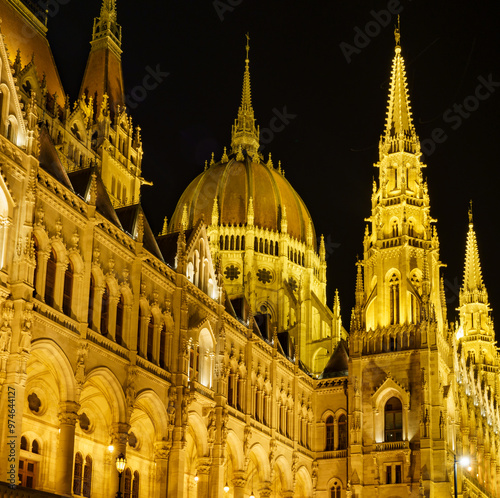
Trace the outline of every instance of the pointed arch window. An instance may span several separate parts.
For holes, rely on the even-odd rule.
[[[65,271],[64,279],[63,300],[63,313],[68,316],[71,316],[72,295],[73,287],[73,282],[74,270],[73,263],[70,261]]]
[[[82,495],[85,497],[90,498],[91,494],[92,476],[92,459],[88,454],[85,460],[85,465],[83,475],[83,484]]]
[[[147,349],[147,358],[150,362],[154,360],[153,354],[154,336],[154,317],[151,313],[150,319],[148,323]]]
[[[37,296],[37,288],[36,290],[38,271],[38,264],[39,246],[38,241],[34,235],[32,237],[33,250],[34,254],[34,259],[35,265],[33,279],[33,296]]]
[[[102,335],[106,335],[108,332],[109,307],[109,295],[110,297],[109,289],[106,284],[104,290],[102,297],[101,304],[101,313],[100,330]]]
[[[402,403],[398,398],[392,397],[387,402],[384,409],[385,423],[385,442],[402,441],[403,424],[402,420]]]
[[[335,483],[334,484],[330,489],[330,498],[341,498],[341,487],[339,484]]]
[[[140,356],[142,349],[141,345],[142,319],[142,309],[140,305],[139,304],[138,315],[137,336],[137,352]]]
[[[115,339],[116,343],[121,345],[123,341],[123,327],[124,305],[124,299],[123,294],[120,294],[120,298],[117,304],[116,313]]]
[[[390,325],[398,324],[400,320],[400,308],[399,304],[400,288],[400,282],[398,276],[394,272],[389,281],[389,288],[390,310]]]
[[[89,291],[88,315],[88,326],[89,328],[93,328],[93,315],[94,309],[95,287],[95,280],[93,275],[91,275]]]
[[[73,484],[73,494],[80,496],[82,491],[83,477],[83,458],[81,453],[77,453],[75,457],[74,469]]]
[[[57,257],[55,251],[52,249],[50,256],[47,262],[46,280],[44,298],[46,303],[50,306],[54,306],[54,294],[56,277],[57,265]]]
[[[160,353],[159,363],[160,367],[165,369],[166,367],[165,357],[166,349],[166,333],[165,326],[164,322],[161,326],[160,335],[160,350],[159,355]]]
[[[22,436],[21,438],[20,449],[28,451],[28,442],[25,436]]]
[[[392,236],[394,237],[398,237],[399,235],[399,228],[398,221],[396,220],[394,220],[392,224]]]
[[[139,489],[140,479],[139,472],[137,471],[135,471],[133,476],[132,491],[132,498],[138,498],[139,496]]]
[[[339,417],[338,424],[338,450],[342,450],[347,449],[347,439],[348,435],[347,426],[347,418],[345,414],[343,414]]]
[[[327,418],[326,423],[326,440],[325,451],[332,451],[335,449],[334,444],[334,419],[332,415],[331,415]]]
[[[124,498],[131,498],[132,484],[132,474],[130,468],[127,468],[125,472],[124,481]]]

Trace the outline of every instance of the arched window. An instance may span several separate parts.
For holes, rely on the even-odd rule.
[[[88,455],[85,460],[85,465],[83,475],[83,493],[82,491],[83,496],[89,498],[91,495],[92,473],[92,458]]]
[[[224,238],[221,234],[219,241],[219,246],[220,250],[224,250]]]
[[[231,235],[230,242],[230,250],[234,250],[234,245],[235,241],[234,239],[234,235]]]
[[[408,234],[410,237],[414,237],[414,224],[413,220],[409,220],[408,227]]]
[[[140,356],[142,350],[141,346],[142,318],[142,309],[140,305],[139,304],[138,315],[137,336],[137,352]]]
[[[245,238],[244,234],[241,238],[241,250],[244,250],[245,248]]]
[[[336,449],[340,450],[347,449],[347,437],[348,433],[347,428],[347,418],[345,414],[343,414],[339,417],[338,422],[338,448]]]
[[[21,438],[20,449],[28,451],[28,442],[26,438],[27,437],[22,436]]]
[[[34,258],[35,266],[33,278],[33,296],[37,296],[37,288],[36,290],[38,271],[38,260],[39,246],[36,237],[32,236],[32,240],[34,253]]]
[[[332,415],[331,415],[327,418],[326,423],[326,440],[325,451],[331,451],[335,449],[334,446],[334,419]]]
[[[77,453],[75,457],[74,469],[73,486],[73,494],[78,495],[82,495],[83,473],[83,458],[81,453]]]
[[[394,237],[398,237],[399,235],[399,228],[397,220],[394,220],[392,224],[392,236]]]
[[[120,298],[117,304],[116,312],[116,316],[115,337],[116,343],[121,345],[123,341],[123,326],[124,304],[124,299],[123,294],[120,294]]]
[[[138,498],[139,496],[139,472],[135,470],[133,478],[132,491],[132,498]]]
[[[160,339],[159,364],[161,368],[166,368],[165,358],[166,338],[165,324],[163,323],[161,327],[160,334]]]
[[[395,272],[393,273],[390,279],[389,284],[390,315],[390,325],[398,324],[400,320],[400,315],[399,296],[400,292],[399,279]]]
[[[132,478],[132,474],[130,468],[125,469],[124,484],[124,498],[131,498]]]
[[[402,421],[402,405],[400,400],[395,397],[391,397],[387,402],[384,409],[385,419],[385,442],[401,441],[402,439],[403,426]]]
[[[46,281],[44,297],[46,303],[50,306],[54,306],[54,295],[56,276],[57,262],[57,258],[56,254],[53,249],[47,262]]]
[[[340,484],[336,483],[334,483],[334,484],[330,489],[330,498],[341,498],[341,488]]]
[[[64,279],[63,302],[63,313],[68,316],[71,316],[72,293],[73,287],[73,276],[74,270],[72,262],[70,261],[67,268],[65,272]]]
[[[102,296],[101,307],[100,333],[105,336],[108,332],[109,307],[109,289],[107,285],[106,285]]]
[[[95,282],[94,277],[95,276],[91,275],[89,293],[88,314],[88,326],[89,328],[93,328],[93,316],[94,309],[95,287]]]
[[[37,439],[33,440],[31,452],[35,454],[39,454],[39,444],[37,440],[35,440]]]
[[[154,360],[153,355],[154,332],[154,317],[155,316],[151,315],[148,324],[147,348],[147,358],[150,362]]]

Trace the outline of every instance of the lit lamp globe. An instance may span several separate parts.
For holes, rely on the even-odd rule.
[[[223,489],[225,493],[228,493],[230,488],[229,487],[228,483],[226,481],[226,483]]]
[[[116,459],[116,467],[119,474],[122,474],[125,468],[126,464],[126,459],[122,452]]]

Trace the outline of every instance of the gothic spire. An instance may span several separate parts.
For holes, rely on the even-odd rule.
[[[413,123],[409,96],[408,92],[404,60],[401,54],[399,17],[398,20],[398,25],[395,31],[396,46],[395,47],[395,54],[392,65],[392,71],[390,83],[387,114],[384,133],[381,139],[381,152],[390,153],[401,151],[412,152],[418,152],[419,147],[419,143]]]
[[[236,153],[240,147],[248,152],[251,157],[254,157],[259,148],[259,128],[255,126],[254,112],[251,101],[251,90],[249,64],[249,36],[247,33],[245,68],[243,82],[242,100],[238,111],[238,115],[232,128],[232,135],[231,142],[232,152]]]
[[[469,211],[469,228],[467,236],[465,264],[463,285],[460,294],[460,304],[473,303],[481,303],[488,304],[487,292],[483,282],[477,243],[473,222],[472,213],[472,202]]]

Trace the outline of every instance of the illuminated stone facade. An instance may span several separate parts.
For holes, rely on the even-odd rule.
[[[142,150],[141,135],[124,104],[121,64],[121,33],[114,0],[104,0],[93,30],[91,50],[80,94],[73,105],[65,94],[45,38],[43,12],[29,10],[20,0],[1,0],[0,49],[0,400],[3,418],[0,430],[0,482],[22,481],[12,496],[31,496],[29,487],[55,494],[112,498],[118,489],[117,456],[122,452],[127,460],[121,483],[125,498],[152,497],[261,496],[337,498],[365,496],[449,496],[453,489],[453,456],[471,456],[470,470],[458,468],[458,496],[496,496],[500,494],[498,356],[471,214],[459,324],[448,324],[441,281],[438,236],[432,225],[417,136],[412,123],[401,51],[397,42],[385,130],[380,143],[379,178],[373,187],[371,225],[365,233],[363,258],[358,264],[356,295],[349,336],[341,324],[338,294],[331,310],[326,303],[326,268],[324,240],[317,240],[308,209],[271,158],[262,158],[251,101],[248,45],[241,104],[232,132],[230,148],[219,161],[213,160],[184,192],[170,221],[155,238],[140,203]]]

